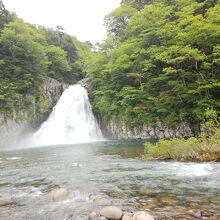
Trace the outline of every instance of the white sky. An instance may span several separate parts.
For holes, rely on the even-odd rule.
[[[2,0],[7,10],[15,12],[19,17],[32,24],[41,25],[48,27],[54,27],[58,25],[61,25],[67,33],[77,37],[79,40],[84,41],[88,40],[93,43],[99,42],[105,38],[106,34],[106,29],[103,23],[104,16],[111,12],[111,11],[119,6],[121,0]]]

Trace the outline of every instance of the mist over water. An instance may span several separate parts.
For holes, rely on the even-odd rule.
[[[87,92],[82,86],[77,84],[70,87],[64,91],[57,104],[54,108],[52,112],[47,121],[45,121],[37,132],[33,136],[32,141],[32,145],[37,146],[68,144],[85,143],[103,140],[102,133],[92,111]]]

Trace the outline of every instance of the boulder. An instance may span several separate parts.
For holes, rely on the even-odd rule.
[[[142,211],[137,211],[139,212],[135,212],[132,218],[132,220],[136,220],[138,216],[139,215],[146,212]]]
[[[93,212],[89,214],[88,219],[91,220],[95,220],[97,215],[95,212]]]
[[[109,220],[103,216],[98,219],[100,220]]]
[[[126,214],[124,214],[122,218],[122,220],[131,220],[131,216],[130,216]]]
[[[62,188],[52,191],[52,200],[56,202],[62,201],[67,199],[69,194],[69,193],[65,188]]]
[[[120,220],[123,214],[122,210],[117,207],[113,206],[107,206],[109,207],[105,207],[101,210],[100,214],[102,214],[100,215],[108,219],[113,220]]]
[[[141,211],[134,213],[134,214],[132,218],[132,220],[154,220],[154,217],[149,214],[148,213],[143,211]]]

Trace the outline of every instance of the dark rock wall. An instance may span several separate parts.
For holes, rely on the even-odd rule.
[[[159,123],[154,127],[153,127],[146,125],[131,127],[123,123],[117,123],[113,121],[108,121],[110,122],[101,122],[101,126],[103,134],[108,138],[117,139],[143,139],[162,138],[183,137],[189,137],[193,136],[193,134],[189,126],[183,123],[181,124],[177,127],[173,128],[169,128],[163,124]]]

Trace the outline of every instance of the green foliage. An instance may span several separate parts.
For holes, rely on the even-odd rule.
[[[3,29],[5,24],[8,23],[9,19],[10,21],[10,16],[8,11],[6,10],[4,5],[2,1],[3,0],[0,0],[0,30],[1,30]]]
[[[83,64],[78,60],[82,60],[82,53],[86,51],[90,51],[87,42],[83,43],[76,40],[76,38],[66,34],[61,26],[57,26],[55,30],[53,29],[47,29],[41,26],[39,31],[46,37],[47,44],[46,51],[48,57],[49,63],[49,76],[69,84],[72,84],[83,78],[85,74],[83,69],[84,69]]]
[[[163,139],[159,140],[156,144],[148,143],[148,141],[145,145],[146,150],[146,154],[145,158],[164,160],[168,160],[173,159],[171,160],[186,161],[214,161],[219,162],[220,160],[220,129],[218,129],[213,136],[209,137],[203,136],[197,139],[195,138],[190,138],[186,140],[184,139],[179,139],[165,140]]]
[[[71,68],[68,63],[66,57],[67,57],[66,53],[62,48],[55,46],[51,46],[46,49],[47,58],[48,56],[50,76],[59,80],[62,81],[62,78],[63,74],[71,70]],[[59,73],[59,75],[55,74],[58,73]]]
[[[153,2],[155,0],[122,0],[121,3],[124,3],[129,5],[134,8],[138,10],[141,10],[144,6]]]
[[[85,53],[90,50],[86,43],[82,43],[78,41],[73,37],[66,34],[60,26],[57,26],[56,29],[47,29],[43,27],[38,28],[32,25],[26,23],[15,15],[8,12],[0,0],[0,113],[3,113],[5,117],[14,117],[15,113],[19,112],[22,114],[16,116],[17,119],[22,119],[22,117],[32,120],[38,119],[45,111],[47,107],[44,103],[43,88],[42,86],[44,78],[48,76],[69,84],[74,83],[83,78],[85,76],[83,63],[78,61],[82,59],[82,53]]]
[[[207,108],[204,115],[205,115],[205,120],[203,124],[202,123],[203,130],[205,130],[208,134],[212,134],[216,131],[217,130],[215,129],[220,127],[220,119],[218,115],[216,110],[209,108]]]
[[[176,126],[181,122],[188,123],[195,136],[199,135],[201,123],[203,124],[206,118],[205,113],[208,108],[214,110],[218,116],[220,112],[220,45],[220,23],[219,18],[220,8],[219,1],[173,0],[175,1],[157,0],[153,1],[145,1],[141,7],[140,1],[122,1],[122,5],[107,16],[109,20],[107,26],[117,31],[111,35],[100,47],[100,51],[94,55],[93,59],[88,64],[89,68],[88,73],[93,78],[94,86],[94,90],[92,96],[92,102],[96,112],[105,118],[123,121],[130,125],[149,124],[154,126],[158,120],[172,128]],[[130,6],[140,11],[139,12],[130,10]],[[129,11],[122,8],[128,8],[129,5]],[[124,16],[127,12],[129,16]],[[126,17],[126,22],[122,19]],[[196,125],[199,129],[194,129]]]
[[[1,32],[0,39],[0,46],[1,50],[0,55],[1,63],[0,76],[1,92],[0,90],[1,98],[1,111],[7,116],[11,116],[15,109],[22,109],[24,100],[27,94],[31,94],[35,96],[42,82],[42,77],[46,74],[47,66],[47,60],[44,47],[41,42],[45,42],[44,37],[38,33],[35,27],[29,25],[25,23],[21,20],[16,18],[15,20],[8,23],[5,27]],[[29,106],[24,106],[27,108]]]
[[[127,4],[122,4],[121,6],[113,11],[108,15],[105,18],[105,25],[107,26],[107,30],[109,35],[114,35],[117,37],[121,37],[125,28],[127,25],[129,20],[137,11],[132,7]]]

